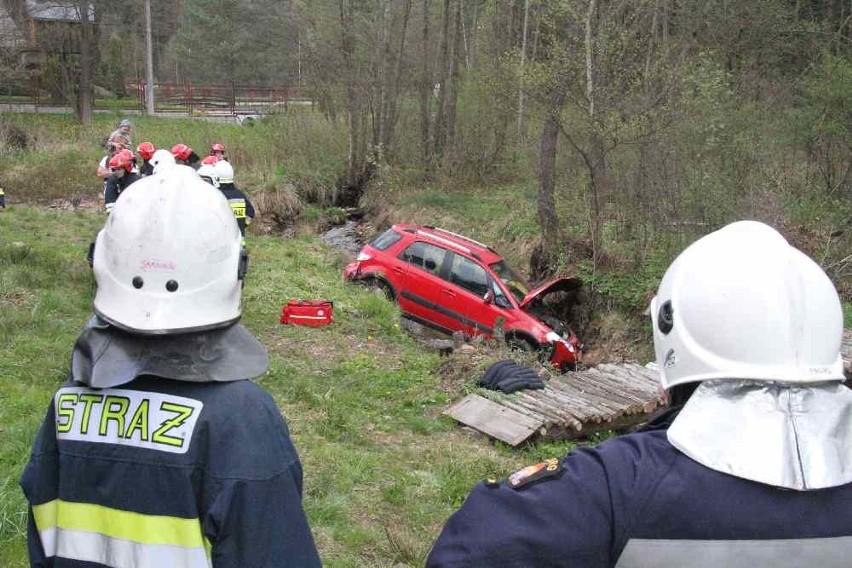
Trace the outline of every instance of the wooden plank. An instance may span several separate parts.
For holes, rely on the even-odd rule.
[[[546,390],[537,390],[533,391],[519,391],[518,400],[523,404],[539,409],[541,413],[552,418],[554,424],[564,424],[569,422],[575,417],[563,407],[549,396]]]
[[[628,407],[642,402],[644,398],[632,394],[625,389],[620,388],[596,379],[599,378],[590,372],[586,372],[583,376],[571,377],[558,377],[553,381],[566,386],[574,388],[582,392],[591,394],[607,402],[611,406]]]
[[[548,385],[549,391],[555,399],[566,405],[577,418],[584,422],[599,422],[605,420],[607,415],[611,414],[614,410],[606,405],[605,401],[600,400],[567,385],[552,381]]]
[[[582,386],[583,390],[595,393],[599,396],[608,400],[613,404],[619,404],[627,414],[633,414],[642,411],[650,395],[649,393],[640,394],[639,391],[635,391],[617,382],[613,383],[607,375],[599,374],[593,374],[589,371],[589,376],[593,378],[591,382],[585,382]]]
[[[532,435],[541,427],[543,423],[475,394],[470,394],[446,410],[445,414],[464,424],[513,446],[518,445]]]
[[[508,395],[485,390],[481,394],[469,395],[445,412],[460,422],[514,446],[533,436],[543,439],[564,439],[581,437],[595,431],[630,426],[641,422],[663,403],[660,399],[657,372],[634,363],[613,364],[609,363],[582,371],[568,373],[548,379],[544,389],[519,391]]]
[[[612,374],[627,381],[627,386],[636,391],[643,393],[649,392],[653,393],[658,390],[660,383],[657,373],[640,366],[632,364],[617,366],[610,364],[599,365],[598,370],[603,372]]]

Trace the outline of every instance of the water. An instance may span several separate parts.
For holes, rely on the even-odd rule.
[[[346,253],[353,257],[355,257],[363,246],[357,229],[359,225],[359,220],[347,220],[343,225],[332,228],[321,236],[321,240],[326,243],[331,247]]]

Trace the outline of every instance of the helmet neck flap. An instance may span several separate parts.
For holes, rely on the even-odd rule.
[[[201,332],[163,336],[146,336],[124,332],[94,315],[77,339],[72,356],[72,379],[95,388],[109,388],[122,385],[144,375],[189,382],[228,382],[253,378],[263,374],[268,366],[268,357],[264,348],[252,334],[240,324]]]

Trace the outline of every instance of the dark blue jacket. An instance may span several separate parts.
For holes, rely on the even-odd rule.
[[[302,506],[302,468],[285,423],[272,398],[253,382],[193,383],[143,377],[113,389],[91,389],[74,382],[66,383],[56,394],[34,444],[32,456],[20,481],[31,507],[28,539],[31,563],[37,567],[168,566],[202,566],[237,567],[320,566],[320,562]]]
[[[104,190],[104,199],[105,209],[109,212],[123,191],[130,185],[141,178],[139,174],[132,172],[127,172],[120,178],[113,174],[105,181]]]
[[[774,566],[852,566],[852,484],[829,489],[802,492],[782,489],[727,475],[702,466],[677,450],[667,441],[665,428],[616,437],[596,447],[580,448],[569,453],[553,472],[513,489],[508,483],[478,484],[461,508],[446,523],[427,560],[428,567],[601,567]]]

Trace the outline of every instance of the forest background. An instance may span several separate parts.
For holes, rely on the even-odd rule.
[[[614,247],[625,246],[638,263],[661,242],[688,239],[737,218],[760,218],[780,227],[804,225],[818,234],[820,260],[840,280],[850,272],[848,235],[836,234],[848,225],[852,156],[852,68],[849,61],[852,6],[837,0],[646,0],[612,1],[374,0],[300,1],[150,0],[156,80],[208,84],[290,85],[314,99],[326,120],[338,125],[347,142],[343,172],[351,183],[390,169],[403,185],[449,180],[448,186],[535,181],[543,272],[577,260],[564,244],[580,237],[590,252],[594,270]],[[55,46],[73,33],[78,50],[47,56],[36,69],[53,96],[67,100],[84,123],[91,120],[90,102],[105,91],[122,98],[126,78],[144,79],[144,2],[92,2],[49,2],[79,8],[82,32],[59,28],[38,37],[43,47]],[[0,93],[25,94],[32,70],[22,69],[9,49],[0,73]],[[27,4],[21,0],[2,0],[9,14],[19,13]]]
[[[627,261],[638,267],[662,250],[667,256],[695,237],[735,219],[757,217],[787,232],[792,241],[817,257],[846,296],[852,264],[850,238],[846,230],[852,211],[852,65],[849,58],[852,5],[835,0],[640,0],[601,2],[597,0],[372,0],[300,1],[150,0],[156,81],[293,87],[315,102],[320,116],[346,139],[345,151],[324,152],[328,162],[309,172],[288,172],[298,192],[309,182],[340,203],[372,186],[452,188],[517,184],[535,192],[537,238],[530,267],[534,280],[578,264],[593,276],[604,266]],[[0,70],[0,93],[25,94],[35,72],[52,97],[69,102],[82,123],[89,123],[95,97],[125,97],[126,79],[144,79],[144,2],[93,2],[50,2],[75,9],[81,25],[42,31],[38,40],[48,55],[26,69],[9,49]],[[20,15],[28,4],[22,0],[2,0],[7,13]],[[250,157],[242,169],[255,169]],[[56,49],[64,42],[78,49]]]
[[[546,445],[515,450],[465,435],[437,415],[453,397],[469,389],[487,361],[438,360],[398,331],[396,313],[375,298],[342,287],[341,261],[307,236],[345,218],[344,206],[357,204],[366,211],[365,237],[399,220],[440,225],[491,244],[536,280],[560,273],[578,274],[588,283],[587,318],[580,332],[600,358],[648,360],[650,336],[644,312],[665,267],[686,244],[727,222],[748,218],[769,222],[823,266],[843,296],[848,328],[852,322],[852,198],[852,5],[835,0],[362,0],[151,0],[155,81],[204,85],[292,86],[315,104],[281,106],[251,127],[200,120],[132,116],[138,134],[164,146],[183,141],[202,151],[215,139],[229,146],[239,183],[256,200],[264,221],[253,228],[255,268],[245,321],[268,345],[275,364],[262,381],[286,412],[306,464],[306,506],[327,565],[420,565],[437,530],[476,480],[560,453],[566,446]],[[101,186],[93,174],[103,140],[126,110],[142,110],[127,84],[144,78],[143,2],[93,0],[79,3],[54,1],[87,15],[76,29],[58,27],[40,37],[47,54],[28,67],[15,49],[0,49],[0,176],[11,208],[0,214],[0,338],[0,373],[6,382],[0,399],[0,565],[24,565],[24,503],[15,482],[49,395],[67,371],[65,356],[90,307],[91,275],[79,255],[103,220],[98,214],[18,207],[22,204],[76,206],[97,195]],[[293,332],[268,319],[287,295],[332,295],[340,305],[339,326],[325,334]],[[2,112],[29,98],[35,74],[43,96],[74,109],[67,117]],[[9,14],[21,9],[24,0],[0,0]],[[80,49],[50,51],[68,41]]]

